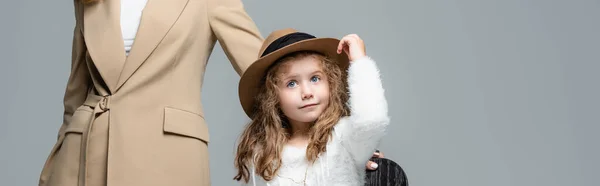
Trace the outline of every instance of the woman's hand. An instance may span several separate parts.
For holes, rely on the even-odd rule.
[[[339,55],[343,50],[348,56],[349,60],[352,61],[356,60],[365,56],[366,56],[366,52],[364,43],[363,41],[358,35],[354,34],[350,34],[343,37],[338,45],[337,52]]]

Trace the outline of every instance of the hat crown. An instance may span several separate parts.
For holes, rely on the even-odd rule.
[[[280,38],[289,34],[298,32],[298,31],[292,28],[285,28],[287,29],[282,29],[274,31],[266,38],[262,45],[259,53],[258,56],[260,58],[270,44],[271,44],[276,40]]]

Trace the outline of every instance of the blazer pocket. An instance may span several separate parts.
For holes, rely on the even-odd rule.
[[[209,138],[208,128],[203,117],[200,115],[191,112],[169,107],[165,107],[164,111],[164,119],[163,130],[165,133],[169,133],[198,139],[203,141],[208,144]]]

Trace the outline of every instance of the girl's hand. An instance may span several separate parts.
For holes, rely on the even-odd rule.
[[[356,60],[365,56],[366,56],[366,52],[364,43],[363,41],[358,35],[354,34],[350,34],[345,36],[341,39],[337,49],[337,53],[341,55],[342,49],[348,56],[349,60],[352,61]]]
[[[369,170],[377,170],[378,168],[378,164],[372,161],[368,161],[366,165],[366,169]],[[373,155],[372,158],[384,158],[384,154],[378,150],[376,150]]]

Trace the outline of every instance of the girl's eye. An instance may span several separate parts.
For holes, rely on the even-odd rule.
[[[292,88],[296,86],[297,84],[297,82],[295,81],[290,81],[287,85],[288,88]]]
[[[320,78],[317,76],[313,76],[311,79],[312,82],[316,82],[320,81]]]

